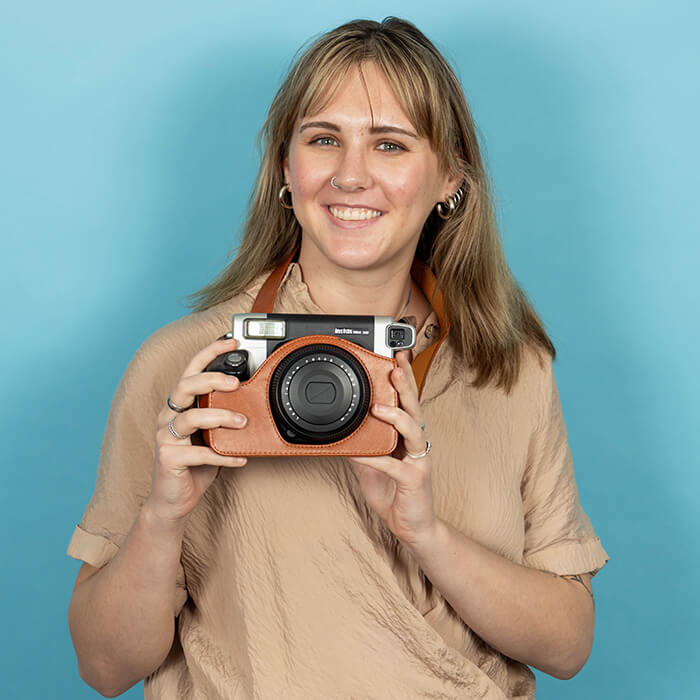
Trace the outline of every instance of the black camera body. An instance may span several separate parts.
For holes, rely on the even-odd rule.
[[[277,432],[284,442],[294,445],[329,445],[343,440],[357,431],[365,419],[374,400],[373,393],[379,386],[386,392],[394,351],[413,348],[416,340],[416,329],[409,324],[395,322],[391,317],[370,316],[244,313],[234,315],[232,337],[239,340],[239,348],[218,357],[207,367],[207,371],[219,371],[238,377],[242,383],[255,383],[258,369],[265,368],[265,388],[259,387],[260,392],[267,390],[267,407]],[[381,377],[372,377],[369,367],[381,368]],[[295,348],[288,353],[282,346],[292,341]],[[364,350],[353,350],[354,345]]]
[[[416,338],[415,328],[409,324],[395,322],[391,317],[383,316],[242,313],[233,315],[232,321],[233,331],[227,335],[239,340],[238,349],[218,357],[207,367],[207,371],[218,371],[238,377],[242,381],[246,381],[274,350],[284,343],[303,336],[324,335],[343,338],[382,356],[393,357],[395,351],[414,347]]]

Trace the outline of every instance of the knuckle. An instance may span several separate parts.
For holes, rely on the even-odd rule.
[[[226,349],[236,349],[238,346],[238,339],[228,338],[225,335],[220,337],[212,343],[203,349],[202,354],[209,356],[214,352],[214,356],[221,354]]]
[[[190,410],[188,410],[176,416],[175,422],[178,424],[174,426],[179,433],[184,434],[190,432],[195,426],[193,426],[195,416],[191,415],[194,413]],[[167,431],[167,425],[166,428]]]
[[[159,462],[163,465],[168,465],[173,463],[175,455],[175,446],[170,444],[164,444],[159,447],[157,455]]]
[[[180,395],[185,394],[189,395],[191,393],[189,389],[191,385],[193,376],[197,376],[192,374],[184,375],[180,379],[174,392],[179,396]]]

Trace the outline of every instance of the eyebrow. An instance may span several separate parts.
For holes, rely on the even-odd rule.
[[[400,134],[414,138],[418,138],[418,136],[414,133],[396,126],[384,125],[371,126],[368,133],[373,134],[393,133]],[[321,128],[336,132],[340,132],[340,128],[336,125],[330,122],[324,121],[314,121],[303,124],[299,129],[299,133],[300,133],[309,128]]]

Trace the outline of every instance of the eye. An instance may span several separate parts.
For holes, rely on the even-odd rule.
[[[398,144],[393,142],[386,141],[379,144],[378,149],[387,152],[397,152],[405,150],[402,146]]]
[[[328,145],[337,145],[337,141],[333,137],[327,136],[321,136],[314,139],[309,143],[313,144],[317,144],[325,146]]]

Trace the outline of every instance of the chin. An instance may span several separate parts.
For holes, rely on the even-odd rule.
[[[349,270],[365,270],[376,269],[387,263],[386,256],[376,249],[368,249],[359,247],[353,242],[343,243],[341,244],[334,244],[324,247],[323,252],[328,260],[339,267]]]

